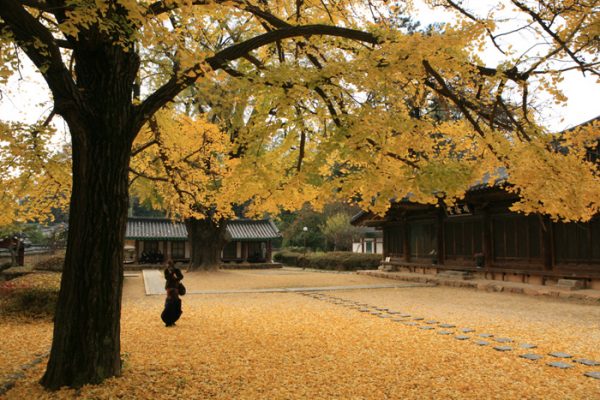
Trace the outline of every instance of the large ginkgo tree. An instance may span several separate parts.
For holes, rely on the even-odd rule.
[[[503,171],[523,200],[516,207],[527,212],[542,211],[564,219],[588,219],[599,210],[598,165],[585,161],[584,152],[598,140],[597,124],[556,136],[536,122],[536,110],[542,99],[565,101],[555,84],[570,70],[598,77],[599,17],[597,0],[563,1],[505,0],[506,9],[480,10],[460,1],[432,0],[428,3],[455,12],[454,23],[424,30],[412,29],[406,19],[412,9],[403,2],[360,0],[319,1],[173,0],[0,0],[0,85],[19,67],[18,58],[25,54],[43,77],[52,95],[53,114],[64,118],[71,137],[72,178],[67,253],[56,314],[52,350],[42,384],[50,389],[96,383],[121,373],[120,326],[124,239],[131,157],[146,143],[134,141],[161,108],[190,95],[200,114],[210,113],[214,87],[223,87],[220,104],[236,101],[235,92],[241,92],[252,105],[239,114],[245,125],[252,118],[251,128],[240,128],[233,139],[232,160],[222,188],[254,192],[251,206],[261,210],[291,206],[307,199],[317,202],[333,194],[353,198],[376,211],[384,211],[391,199],[409,195],[416,201],[452,201],[480,178]],[[530,50],[511,48],[506,40],[510,32],[527,33]],[[500,55],[493,64],[477,56],[484,47],[494,45]],[[507,10],[516,16],[505,18]]]

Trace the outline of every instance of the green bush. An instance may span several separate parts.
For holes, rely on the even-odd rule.
[[[34,269],[39,270],[47,271],[62,272],[64,263],[65,259],[64,256],[53,256],[39,262],[34,265]]]
[[[381,264],[382,255],[376,254],[366,254],[346,252],[310,253],[306,254],[288,251],[284,250],[274,255],[274,260],[289,265],[293,265],[304,268],[310,268],[330,270],[347,271],[369,269],[375,269]]]
[[[274,261],[282,263],[288,265],[298,265],[298,259],[303,257],[303,253],[292,251],[286,250],[275,253],[273,257]]]
[[[3,296],[0,312],[7,315],[15,315],[42,318],[53,318],[58,297],[58,289],[52,288],[19,288],[11,291],[9,295]]]

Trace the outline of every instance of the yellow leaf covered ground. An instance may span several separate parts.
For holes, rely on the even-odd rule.
[[[165,328],[159,318],[163,300],[161,296],[144,296],[141,278],[126,278],[122,325],[122,346],[126,362],[123,376],[96,386],[83,387],[80,391],[64,390],[54,393],[46,392],[36,383],[43,372],[44,364],[33,369],[6,395],[7,399],[67,398],[102,399],[116,398],[139,399],[290,399],[294,398],[359,399],[417,399],[430,398],[457,399],[474,398],[589,399],[600,398],[600,381],[584,377],[583,372],[600,369],[578,365],[566,371],[545,366],[550,357],[534,362],[518,359],[517,354],[528,352],[567,351],[578,357],[598,359],[600,346],[598,334],[600,307],[535,299],[526,297],[449,288],[407,288],[329,292],[324,301],[297,294],[247,294],[191,295],[183,298],[184,314],[175,328]],[[441,336],[434,331],[425,331],[330,302],[331,296],[355,300],[457,325],[476,329],[470,341],[459,341],[450,336]],[[514,346],[527,342],[537,344],[539,349],[502,353],[473,344],[473,339],[480,331],[515,338]],[[50,325],[22,324],[13,328],[25,333],[48,329]],[[201,289],[190,285],[196,278],[187,274],[188,290]],[[13,335],[25,345],[34,341]],[[217,273],[223,280],[236,273]],[[326,285],[331,274],[319,274]],[[49,345],[49,335],[37,340]],[[269,275],[257,273],[255,279]],[[254,282],[246,281],[245,286],[252,286]]]

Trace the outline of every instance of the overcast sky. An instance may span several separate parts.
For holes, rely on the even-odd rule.
[[[600,84],[592,77],[586,77],[576,70],[565,74],[565,79],[559,86],[568,98],[567,105],[559,106],[550,103],[541,108],[543,124],[549,127],[551,131],[559,131],[586,121],[600,115]],[[0,101],[0,118],[5,119],[33,122],[48,115],[52,105],[46,85],[39,74],[30,72],[34,69],[27,64],[24,56],[23,76],[13,75],[8,88],[0,87],[2,94]],[[436,22],[446,22],[452,20],[451,14],[439,9],[432,10],[421,4],[417,6],[416,14],[412,16],[422,22],[423,26]],[[484,58],[489,66],[495,66],[498,60],[499,53],[492,48],[484,53]],[[489,0],[479,0],[475,3],[478,8],[487,7],[491,4],[498,4]],[[518,41],[528,46],[526,37],[512,37],[512,42]],[[59,129],[64,131],[62,121],[57,123]]]

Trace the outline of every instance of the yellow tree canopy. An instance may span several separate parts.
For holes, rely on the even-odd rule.
[[[203,214],[198,205],[217,208],[220,215],[231,215],[231,205],[252,200],[251,212],[296,208],[306,200],[318,206],[334,197],[357,199],[363,207],[384,212],[392,199],[406,197],[422,202],[454,201],[471,185],[502,170],[522,200],[514,207],[525,212],[543,212],[570,220],[591,218],[600,208],[598,165],[585,161],[585,150],[595,145],[600,136],[596,123],[560,136],[537,123],[535,107],[544,96],[560,103],[566,99],[555,87],[569,69],[598,76],[598,7],[595,1],[560,1],[549,5],[535,1],[508,0],[492,11],[465,8],[460,2],[433,0],[429,4],[457,12],[453,23],[419,31],[404,21],[412,8],[380,2],[342,1],[333,3],[317,1],[269,2],[189,0],[64,2],[26,0],[24,10],[51,33],[27,43],[41,56],[33,60],[44,75],[54,74],[53,56],[68,61],[89,28],[112,34],[116,43],[140,56],[137,91],[132,101],[142,115],[150,115],[178,94],[177,105],[157,117],[155,131],[147,124],[137,137],[137,146],[154,145],[135,152],[132,167],[137,194],[148,194],[158,188],[166,207],[175,215]],[[2,57],[0,78],[5,80],[16,68],[18,53],[11,44],[21,35],[0,20]],[[501,42],[506,32],[526,30],[533,43],[544,44],[525,53]],[[479,50],[492,43],[503,55],[494,67],[487,66]],[[502,24],[507,11],[522,19],[522,25]],[[12,184],[12,200],[25,196],[24,187]],[[152,186],[143,177],[158,177]],[[223,118],[222,108],[227,106],[228,118]],[[8,8],[0,18],[10,19]],[[14,181],[12,171],[5,179]]]
[[[51,138],[54,133],[54,129],[42,125],[28,126],[21,123],[0,123],[0,186],[2,190],[0,194],[0,226],[8,225],[36,220],[43,222],[51,222],[52,214],[52,209],[67,209],[71,187],[71,178],[70,169],[71,157],[68,147],[60,148],[50,148],[49,143]]]

